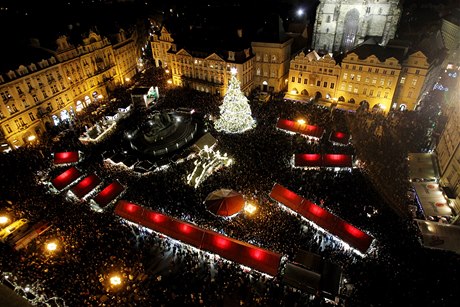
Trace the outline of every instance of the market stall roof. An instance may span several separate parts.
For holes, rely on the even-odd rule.
[[[95,174],[91,174],[76,184],[71,190],[78,198],[82,198],[87,194],[90,192],[97,186],[101,183],[101,179],[96,175]]]
[[[80,171],[74,167],[71,167],[56,177],[51,181],[52,185],[58,190],[62,190],[63,189],[76,180],[82,175]]]
[[[439,172],[437,167],[436,158],[435,154],[429,153],[409,153],[408,155],[409,173],[410,179],[415,180],[417,179],[427,181],[436,181],[439,177]]]
[[[412,184],[415,189],[419,202],[426,217],[427,216],[452,216],[452,211],[448,204],[447,200],[444,195],[438,184],[434,182],[413,182]]]
[[[460,254],[460,227],[455,225],[448,224],[444,224],[436,222],[429,221],[416,219],[417,225],[422,235],[422,243],[424,247],[445,250],[451,251]]]
[[[276,253],[229,237],[210,230],[207,230],[186,222],[172,218],[165,214],[147,209],[133,203],[123,200],[117,202],[115,209],[115,214],[132,222],[136,223],[160,233],[198,248],[207,251],[217,254],[226,259],[237,262],[241,264],[272,276],[278,274],[281,258],[281,254]]]
[[[74,151],[72,152],[58,152],[54,154],[54,164],[59,164],[74,163],[79,161],[79,153],[78,151]]]
[[[105,187],[102,191],[98,193],[94,200],[100,207],[104,207],[117,197],[123,192],[125,188],[118,181],[114,181]]]

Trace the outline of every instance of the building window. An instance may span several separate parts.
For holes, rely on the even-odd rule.
[[[342,91],[345,90],[345,83],[342,83],[340,88]]]
[[[8,133],[12,133],[12,130],[9,124],[7,124],[6,123],[5,128],[7,132]]]
[[[258,67],[256,71],[256,75],[260,76],[261,75],[261,71],[259,67]],[[293,81],[294,83],[294,80]]]
[[[321,83],[321,81],[317,81],[316,83],[316,87],[317,85],[319,87]]]
[[[380,81],[380,86],[384,86],[384,81],[386,80],[382,79]]]
[[[362,71],[362,66],[359,66],[358,69],[360,71]]]
[[[351,74],[350,77],[351,80],[354,80],[355,75],[353,74]]]
[[[347,73],[344,73],[343,78],[345,81],[347,78]]]
[[[31,112],[28,113],[28,114],[32,122],[33,121],[35,120],[34,114]]]
[[[376,80],[377,82],[376,78],[373,78],[372,83],[372,84],[376,84]]]
[[[407,98],[412,98],[412,96],[413,92],[411,91],[410,90],[407,96]]]
[[[372,72],[372,68],[368,68],[368,72]]]
[[[369,93],[369,96],[372,96],[374,91],[372,88]]]
[[[387,99],[388,97],[388,92],[385,92],[384,94],[384,98]]]
[[[366,95],[367,91],[367,88],[364,88],[363,91],[363,95]]]
[[[347,91],[350,92],[352,91],[352,85],[350,84],[349,83]]]
[[[330,88],[333,89],[334,89],[334,83],[331,83]]]
[[[308,84],[308,79],[304,79],[304,84]]]
[[[324,82],[323,85],[323,87],[327,87],[328,83],[326,82]]]
[[[354,88],[353,92],[356,93],[358,93],[358,88]]]
[[[291,82],[295,82],[295,77],[292,77]]]
[[[415,74],[418,74],[416,75],[420,74],[420,70],[416,70]]]
[[[389,73],[392,75],[394,75],[395,72],[393,70]]]
[[[387,86],[391,86],[392,84],[392,80],[388,80],[387,85]]]
[[[21,124],[19,123],[18,119],[15,119],[14,121],[18,130],[19,129],[21,128]]]
[[[369,83],[369,77],[366,77],[365,80],[366,83]]]
[[[326,22],[329,23],[331,22],[331,16],[327,16]]]
[[[345,66],[346,69],[349,69],[349,65],[347,63]]]
[[[413,85],[411,86],[416,86],[417,83],[417,79],[413,79],[411,84]]]
[[[405,79],[407,79],[405,77],[401,77],[400,83],[403,84],[405,83]]]
[[[381,91],[378,91],[377,93],[377,97],[380,97],[381,95]]]
[[[359,82],[361,80],[361,76],[359,75],[357,75],[357,81]]]
[[[299,76],[297,82],[300,83],[301,83],[301,78]]]

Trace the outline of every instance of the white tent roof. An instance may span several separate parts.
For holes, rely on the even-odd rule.
[[[436,181],[439,175],[436,164],[436,156],[431,153],[409,153],[408,157],[409,161],[409,175],[412,180],[417,179],[421,179],[429,181]]]
[[[422,234],[422,239],[424,248],[425,247],[446,250],[452,251],[460,255],[460,227],[449,224],[443,224],[441,223],[423,220],[419,220],[415,219]]]
[[[414,182],[413,185],[416,191],[419,200],[425,215],[428,216],[448,216],[452,215],[452,211],[448,204],[446,199],[438,184],[434,182]]]

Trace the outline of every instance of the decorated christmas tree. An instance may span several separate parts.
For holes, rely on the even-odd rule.
[[[224,96],[223,103],[220,107],[220,118],[214,122],[216,130],[231,133],[241,133],[254,127],[255,123],[254,119],[252,117],[250,106],[247,99],[240,88],[240,83],[236,76],[236,68],[232,68],[231,73],[231,77],[226,95]]]

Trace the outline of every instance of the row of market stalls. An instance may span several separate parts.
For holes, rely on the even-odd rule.
[[[115,180],[105,184],[103,180],[93,173],[86,174],[74,165],[79,163],[82,159],[81,153],[77,151],[73,152],[62,152],[54,153],[54,164],[57,166],[71,166],[53,178],[50,182],[52,190],[56,193],[60,193],[66,190],[73,197],[81,201],[91,198],[89,202],[92,208],[97,211],[101,211],[122,194],[125,190],[124,186]]]
[[[439,174],[436,155],[433,153],[409,153],[408,157],[409,173],[410,179],[413,189],[410,195],[413,197],[417,205],[412,211],[416,223],[420,231],[422,243],[425,247],[452,251],[460,254],[460,227],[452,224],[457,214],[454,210],[448,191],[439,184]]]
[[[319,255],[301,250],[297,253],[294,261],[284,261],[283,255],[227,236],[171,217],[162,213],[151,210],[125,200],[119,200],[115,207],[115,214],[124,219],[194,247],[220,256],[226,259],[240,264],[245,267],[253,269],[270,276],[281,276],[284,283],[313,294],[320,292],[326,297],[333,301],[338,295],[340,286],[342,282],[342,271],[339,266],[324,260]],[[227,211],[228,207],[241,207],[235,204],[243,202],[241,195],[220,195],[222,189],[217,191],[217,195],[210,197],[209,210],[215,209],[214,203],[220,208],[226,203],[221,201],[224,197],[230,202],[223,206],[227,207],[222,215],[226,216],[232,214]]]

